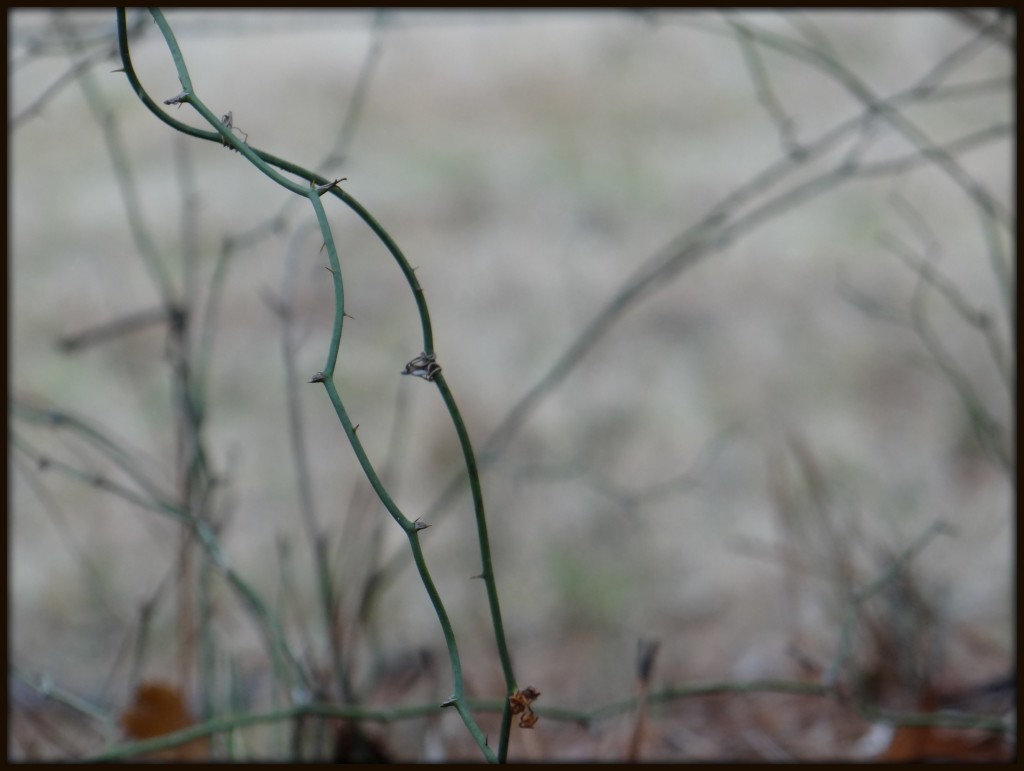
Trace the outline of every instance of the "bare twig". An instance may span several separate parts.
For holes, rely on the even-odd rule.
[[[933,84],[946,77],[980,45],[975,37],[943,58],[915,84],[885,100],[865,98],[861,112],[804,143],[800,157],[788,155],[770,165],[712,205],[704,217],[647,259],[594,315],[554,362],[509,410],[478,451],[480,467],[484,469],[494,464],[519,430],[542,403],[597,344],[621,316],[704,257],[717,252],[744,235],[807,200],[818,197],[852,180],[900,174],[935,162],[935,154],[944,159],[1012,134],[1012,125],[992,126],[924,152],[919,150],[902,157],[868,163],[860,159],[861,146],[839,162],[807,180],[778,188],[846,141],[863,137],[864,126],[872,126],[880,112],[897,113],[922,96],[922,85]],[[464,478],[454,474],[424,515],[433,522],[445,513],[464,488]],[[383,566],[374,582],[379,591],[405,566],[397,551]],[[683,23],[714,33],[734,37],[739,26],[728,32],[697,22],[687,14]],[[816,63],[824,56],[819,51],[800,49],[804,57]],[[748,30],[753,39],[763,43],[759,32]],[[999,205],[986,198],[994,211],[999,212]],[[786,49],[777,39],[771,38],[777,48]],[[757,207],[745,212],[744,207]]]
[[[822,677],[822,682],[829,688],[835,687],[848,657],[852,643],[852,635],[863,605],[893,582],[904,570],[909,562],[929,544],[933,538],[940,534],[954,534],[954,529],[948,523],[940,520],[934,522],[898,556],[884,572],[868,584],[855,592],[847,604],[834,657]]]
[[[742,27],[737,27],[737,37],[755,88],[756,96],[776,128],[783,154],[797,158],[803,153],[803,149],[796,137],[794,121],[786,112],[772,87],[767,70],[751,34]]]

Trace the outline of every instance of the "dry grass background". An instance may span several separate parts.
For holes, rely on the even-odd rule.
[[[915,283],[911,271],[877,242],[882,231],[915,241],[891,197],[898,191],[917,208],[941,244],[941,265],[978,307],[997,309],[1000,301],[974,216],[961,193],[933,166],[893,178],[858,181],[794,208],[682,273],[627,313],[520,430],[483,481],[503,605],[519,682],[539,687],[543,705],[595,707],[633,694],[636,640],[661,640],[654,684],[800,675],[789,645],[822,668],[830,661],[840,625],[834,580],[788,572],[776,544],[794,549],[803,563],[833,563],[791,446],[798,441],[825,482],[843,548],[864,584],[937,518],[954,524],[956,535],[937,539],[912,563],[912,584],[935,614],[930,641],[944,650],[936,677],[966,685],[1005,672],[1013,655],[1013,484],[975,445],[956,393],[927,363],[914,333],[869,317],[844,297],[843,285],[905,312]],[[439,359],[478,446],[638,266],[731,190],[780,156],[779,144],[736,42],[692,27],[693,13],[402,13],[391,16],[343,174],[346,187],[381,221],[416,266],[430,304]],[[173,483],[170,390],[159,328],[69,356],[56,349],[56,338],[159,301],[133,247],[101,134],[74,84],[9,134],[10,391],[15,398],[71,409],[120,436],[156,476]],[[126,663],[141,606],[175,570],[177,530],[115,498],[33,470],[12,450],[9,463],[9,662],[116,712],[132,689]],[[331,293],[311,215],[299,202],[290,206],[287,231],[238,251],[230,266],[215,344],[207,434],[214,463],[227,473],[231,516],[221,535],[232,564],[274,604],[283,601],[279,542],[290,542],[296,595],[286,612],[315,633],[315,594],[300,525],[287,431],[278,323],[262,297],[279,289],[291,234],[299,232],[295,263],[301,374],[319,371],[330,333]],[[246,132],[250,143],[309,168],[335,141],[371,38],[372,15],[362,13],[168,13],[200,97]],[[338,380],[374,461],[396,464],[395,498],[413,516],[435,497],[460,462],[455,436],[434,391],[397,373],[422,348],[413,307],[398,270],[362,223],[335,202],[327,206],[345,270],[349,309]],[[208,272],[225,236],[242,234],[278,213],[288,196],[224,148],[180,138],[141,107],[111,59],[94,70],[120,124],[146,217],[169,267],[182,250],[180,170],[187,168],[198,205],[195,259]],[[655,715],[645,758],[849,756],[869,726],[797,697],[755,696],[685,702]],[[844,62],[883,95],[909,85],[973,32],[947,13],[809,13]],[[403,551],[403,538],[378,506],[351,504],[364,482],[321,388],[301,389],[319,511],[341,569],[357,577],[376,522],[383,522],[385,555]],[[427,556],[454,618],[472,695],[495,698],[501,691],[478,570],[467,495],[426,535]],[[428,701],[447,696],[448,674],[436,622],[414,573],[407,568],[379,599],[372,645],[362,638],[361,665],[427,648],[437,670],[395,701]],[[766,65],[801,138],[810,138],[858,108],[841,87],[802,64],[766,52]],[[631,719],[628,715],[585,731],[549,720],[513,740],[513,757],[623,758]],[[9,14],[9,116],[19,114],[69,63],[65,55],[45,54],[20,64],[27,41],[53,35],[49,13],[21,11]],[[927,105],[911,115],[940,142],[1009,118],[1008,88],[1002,95]],[[1009,424],[1010,400],[982,344],[954,316],[935,312],[945,340],[994,413]],[[259,703],[267,686],[260,642],[230,594],[220,593],[220,643]],[[391,729],[389,745],[404,758],[473,755],[460,724],[445,718],[432,750],[429,721]],[[167,50],[151,25],[132,49],[143,83],[162,99],[180,91]],[[1011,144],[1005,139],[962,157],[966,169],[1011,207]],[[175,679],[175,612],[168,594],[156,610],[143,676]],[[964,67],[958,81],[1006,77],[1012,54],[995,44]],[[42,448],[76,459],[74,442],[13,422]],[[20,740],[13,723],[11,753],[61,755],[60,741]],[[84,31],[110,32],[114,13],[72,13]],[[794,36],[793,17],[750,14],[749,20]],[[663,496],[642,495],[689,470],[695,483]],[[398,409],[405,410],[398,452],[387,454]],[[779,495],[797,499],[791,521],[780,515]],[[17,688],[12,711],[40,707]],[[878,152],[911,149],[885,138]]]

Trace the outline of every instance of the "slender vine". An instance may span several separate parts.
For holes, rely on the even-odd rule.
[[[408,365],[407,371],[435,383],[454,424],[463,453],[473,498],[484,581],[508,698],[518,691],[505,637],[491,556],[482,491],[471,441],[454,398],[437,365],[429,312],[424,293],[408,260],[385,229],[356,199],[339,186],[341,179],[330,180],[290,162],[253,147],[235,135],[229,120],[221,119],[196,95],[183,55],[169,23],[157,8],[150,11],[172,56],[183,91],[163,101],[164,105],[189,105],[214,129],[209,131],[192,127],[169,114],[143,87],[131,62],[125,9],[117,9],[118,38],[123,70],[136,95],[155,116],[176,130],[199,139],[221,143],[237,151],[266,176],[292,193],[306,197],[312,206],[324,240],[334,291],[334,317],[324,369],[314,375],[310,382],[322,383],[363,471],[384,506],[407,535],[413,559],[436,614],[445,639],[452,670],[453,694],[442,706],[454,706],[488,761],[504,761],[507,756],[512,709],[506,697],[497,753],[489,747],[487,738],[474,720],[464,694],[461,660],[450,620],[429,571],[419,540],[419,533],[429,525],[418,520],[410,520],[393,501],[369,459],[345,407],[334,380],[345,314],[345,300],[342,269],[333,236],[321,198],[327,193],[341,200],[370,227],[394,258],[409,285],[419,313],[423,339],[423,354]],[[421,370],[410,370],[414,363],[422,361],[427,365]],[[302,182],[287,178],[281,171],[298,177]]]

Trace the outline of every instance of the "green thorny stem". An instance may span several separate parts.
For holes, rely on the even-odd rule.
[[[482,565],[481,577],[485,583],[498,651],[506,684],[506,692],[497,755],[488,745],[486,737],[473,718],[464,693],[461,663],[452,626],[429,571],[419,541],[419,532],[428,525],[407,518],[391,498],[369,460],[334,383],[334,375],[345,313],[342,273],[335,243],[320,197],[327,192],[340,199],[366,223],[391,253],[411,288],[421,321],[424,355],[434,356],[431,322],[424,294],[412,267],[390,235],[360,203],[331,180],[244,143],[196,96],[182,55],[170,26],[159,9],[149,9],[170,50],[183,91],[165,103],[191,106],[216,130],[206,131],[189,126],[166,113],[148,94],[137,77],[130,59],[125,9],[117,8],[118,38],[124,72],[137,96],[153,114],[176,130],[195,137],[224,144],[239,152],[259,170],[283,187],[310,200],[323,235],[334,287],[335,307],[332,335],[324,368],[312,380],[322,382],[365,475],[386,509],[406,533],[415,564],[435,611],[444,636],[452,668],[453,694],[442,706],[454,706],[486,758],[493,763],[506,761],[512,714],[508,699],[517,689],[504,631],[490,550],[482,492],[476,460],[464,422],[449,388],[440,372],[432,377],[450,414],[462,448],[472,492]],[[290,173],[306,181],[305,185],[285,178],[275,168]]]

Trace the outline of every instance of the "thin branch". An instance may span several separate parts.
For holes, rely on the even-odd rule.
[[[936,236],[909,203],[898,195],[893,201],[894,209],[908,221],[916,221],[916,229],[926,242],[925,251],[927,256],[919,257],[914,254],[894,237],[884,232],[880,234],[879,241],[890,251],[898,257],[921,279],[933,287],[966,325],[979,333],[985,340],[1002,381],[1012,395],[1013,386],[1011,365],[1007,360],[1006,346],[1000,338],[991,314],[972,305],[957,285],[944,275],[935,263],[935,258],[940,250]]]
[[[902,173],[930,162],[922,153],[858,167],[853,156],[806,182],[776,194],[752,214],[741,215],[738,209],[768,195],[775,188],[869,125],[882,102],[864,105],[861,113],[838,123],[814,140],[804,143],[801,157],[785,156],[734,189],[709,209],[703,218],[646,260],[577,334],[557,359],[509,410],[481,446],[478,460],[482,470],[492,466],[526,421],[624,313],[648,295],[668,285],[674,277],[706,255],[723,248],[745,232],[809,199],[860,176],[867,178]],[[917,83],[883,101],[892,110],[903,107],[920,97],[919,84],[928,82],[936,70],[948,73],[951,61],[960,61],[961,50],[976,44],[972,41],[951,52]],[[450,510],[455,497],[464,490],[465,477],[455,473],[424,515],[433,522]],[[1012,125],[983,130],[943,146],[942,151],[948,154],[958,153],[1012,133]],[[380,568],[374,580],[376,591],[380,591],[405,567],[398,552]],[[735,35],[712,27],[697,27],[719,34]]]
[[[301,680],[305,680],[305,674],[297,659],[291,651],[279,622],[271,615],[257,593],[238,574],[231,566],[213,529],[204,520],[195,518],[189,510],[167,497],[142,495],[105,477],[85,471],[59,460],[49,458],[35,450],[23,439],[16,434],[12,434],[10,438],[13,445],[25,453],[39,465],[62,474],[83,484],[109,493],[141,509],[153,512],[172,519],[189,527],[213,562],[233,588],[241,597],[252,613],[265,637],[269,650],[274,657],[283,656]]]
[[[754,42],[753,36],[741,27],[737,27],[736,37],[755,88],[756,96],[776,128],[783,154],[797,158],[804,151],[796,137],[794,121],[786,112],[779,101],[769,79],[767,70]]]
[[[387,10],[381,9],[376,12],[371,30],[371,40],[356,77],[355,85],[344,113],[344,117],[334,144],[317,168],[327,169],[335,165],[341,165],[347,160],[349,149],[354,139],[358,125],[363,115],[365,105],[370,86],[383,50],[383,41],[388,22]]]
[[[371,465],[334,385],[334,373],[345,314],[341,269],[333,237],[319,196],[327,192],[339,197],[369,225],[392,253],[410,285],[420,314],[424,341],[424,358],[433,361],[434,353],[430,319],[425,300],[414,271],[390,236],[365,209],[334,182],[310,180],[313,186],[306,189],[284,178],[272,166],[308,178],[313,176],[306,170],[254,150],[235,136],[196,95],[183,57],[172,30],[160,10],[152,9],[152,14],[172,55],[183,90],[177,97],[165,100],[165,104],[188,104],[198,111],[217,131],[223,142],[236,150],[267,176],[290,191],[306,195],[314,208],[328,254],[335,293],[335,315],[325,367],[309,381],[323,383],[363,470],[384,505],[407,534],[415,563],[442,627],[452,666],[455,691],[448,703],[454,705],[486,757],[496,759],[463,702],[461,668],[457,648],[448,618],[422,555],[418,538],[420,520],[410,521],[396,506]],[[437,378],[439,388],[453,418],[465,455],[468,474],[473,487],[478,530],[493,621],[507,681],[511,681],[511,667],[505,645],[490,559],[485,522],[473,454],[465,428],[442,378]],[[124,71],[140,99],[165,122],[191,135],[209,138],[206,132],[191,130],[165,114],[146,93],[134,72],[128,53],[123,10],[118,9],[118,25]],[[506,752],[508,720],[503,720],[503,733],[499,747],[500,757]]]
[[[126,144],[121,134],[119,125],[114,113],[107,103],[91,71],[86,68],[77,80],[90,109],[101,128],[103,136],[113,167],[133,240],[165,305],[176,305],[174,289],[160,253],[143,216],[139,193],[126,151]],[[61,12],[56,12],[53,22],[64,38],[71,53],[80,53],[82,46],[73,27],[64,19]]]
[[[41,113],[48,103],[52,100],[70,84],[98,62],[117,55],[116,41],[108,47],[83,54],[48,86],[42,90],[35,100],[18,113],[10,118],[8,122],[8,130],[11,134],[16,131],[31,118]]]
[[[828,687],[833,687],[838,683],[840,674],[847,660],[852,642],[852,635],[862,607],[868,601],[887,587],[903,573],[908,563],[930,543],[939,534],[952,534],[956,531],[946,522],[939,520],[930,524],[892,563],[883,573],[870,583],[856,591],[847,603],[833,660],[822,676],[822,682]]]
[[[335,629],[334,618],[335,597],[324,542],[325,536],[318,519],[299,394],[300,379],[296,359],[297,346],[294,319],[294,295],[297,253],[309,231],[304,228],[295,231],[285,252],[280,294],[272,306],[281,324],[281,352],[285,378],[285,393],[291,449],[294,464],[300,513],[307,537],[320,599],[322,621],[329,644],[337,696],[341,703],[350,703],[351,687],[344,665],[340,637]]]
[[[969,27],[977,30],[982,34],[1011,50],[1015,49],[1016,43],[1015,24],[1016,16],[1011,9],[1006,8],[994,9],[995,19],[988,15],[985,9],[971,9],[951,9],[950,13],[959,21]]]
[[[11,677],[23,683],[40,696],[58,703],[99,724],[108,742],[111,742],[116,734],[116,722],[113,716],[107,711],[72,692],[55,684],[49,676],[42,674],[32,677],[13,666],[9,666],[8,672]]]
[[[111,462],[140,488],[151,499],[171,499],[171,495],[162,489],[160,485],[144,472],[139,465],[139,453],[125,447],[106,432],[86,420],[67,411],[53,408],[47,409],[31,406],[16,398],[11,405],[11,414],[27,423],[69,432],[83,441],[92,449]]]
[[[973,384],[953,357],[942,343],[929,321],[926,307],[927,299],[927,289],[932,285],[925,277],[929,267],[926,262],[918,273],[919,279],[911,305],[911,316],[915,330],[936,365],[956,391],[967,413],[971,427],[980,444],[1012,476],[1015,464],[1008,437],[1004,428],[987,409],[984,401],[979,397]]]
[[[128,334],[131,334],[156,325],[160,325],[171,322],[165,305],[124,314],[112,320],[60,337],[57,341],[58,348],[65,353],[74,354],[88,347],[114,340]]]
[[[112,617],[122,621],[120,614],[104,589],[104,571],[92,558],[74,536],[68,515],[51,494],[47,487],[39,478],[38,466],[34,469],[26,464],[24,458],[16,455],[11,458],[15,470],[20,473],[38,500],[44,512],[53,525],[73,561],[77,563],[82,573],[82,582],[100,602]]]
[[[263,713],[252,713],[222,717],[172,733],[151,739],[123,744],[81,760],[85,762],[109,762],[176,747],[204,737],[261,724],[290,721],[299,716],[317,715],[355,721],[389,723],[437,714],[438,707],[434,703],[384,709],[318,704],[305,704]],[[644,698],[650,705],[664,705],[690,699],[729,694],[784,694],[817,698],[834,696],[833,690],[819,683],[779,679],[763,679],[750,681],[706,681],[647,693]],[[854,702],[855,708],[869,719],[896,725],[915,725],[982,730],[998,734],[1013,733],[1013,719],[976,714],[891,712],[860,702]],[[638,698],[633,697],[590,709],[552,706],[532,708],[537,714],[548,720],[570,722],[589,727],[598,722],[635,711],[639,704]],[[504,709],[501,701],[467,700],[467,708],[476,712],[495,713]]]
[[[868,108],[873,110],[917,148],[919,152],[944,172],[964,193],[975,206],[991,267],[1000,289],[1006,313],[1011,317],[1014,304],[1013,283],[1008,262],[996,226],[1000,220],[1000,208],[990,193],[976,182],[950,154],[935,142],[900,110],[894,108],[890,101],[879,99],[865,83],[835,58],[797,41],[785,38],[752,25],[733,22],[729,25],[735,30],[743,29],[761,43],[814,66],[830,75]]]

